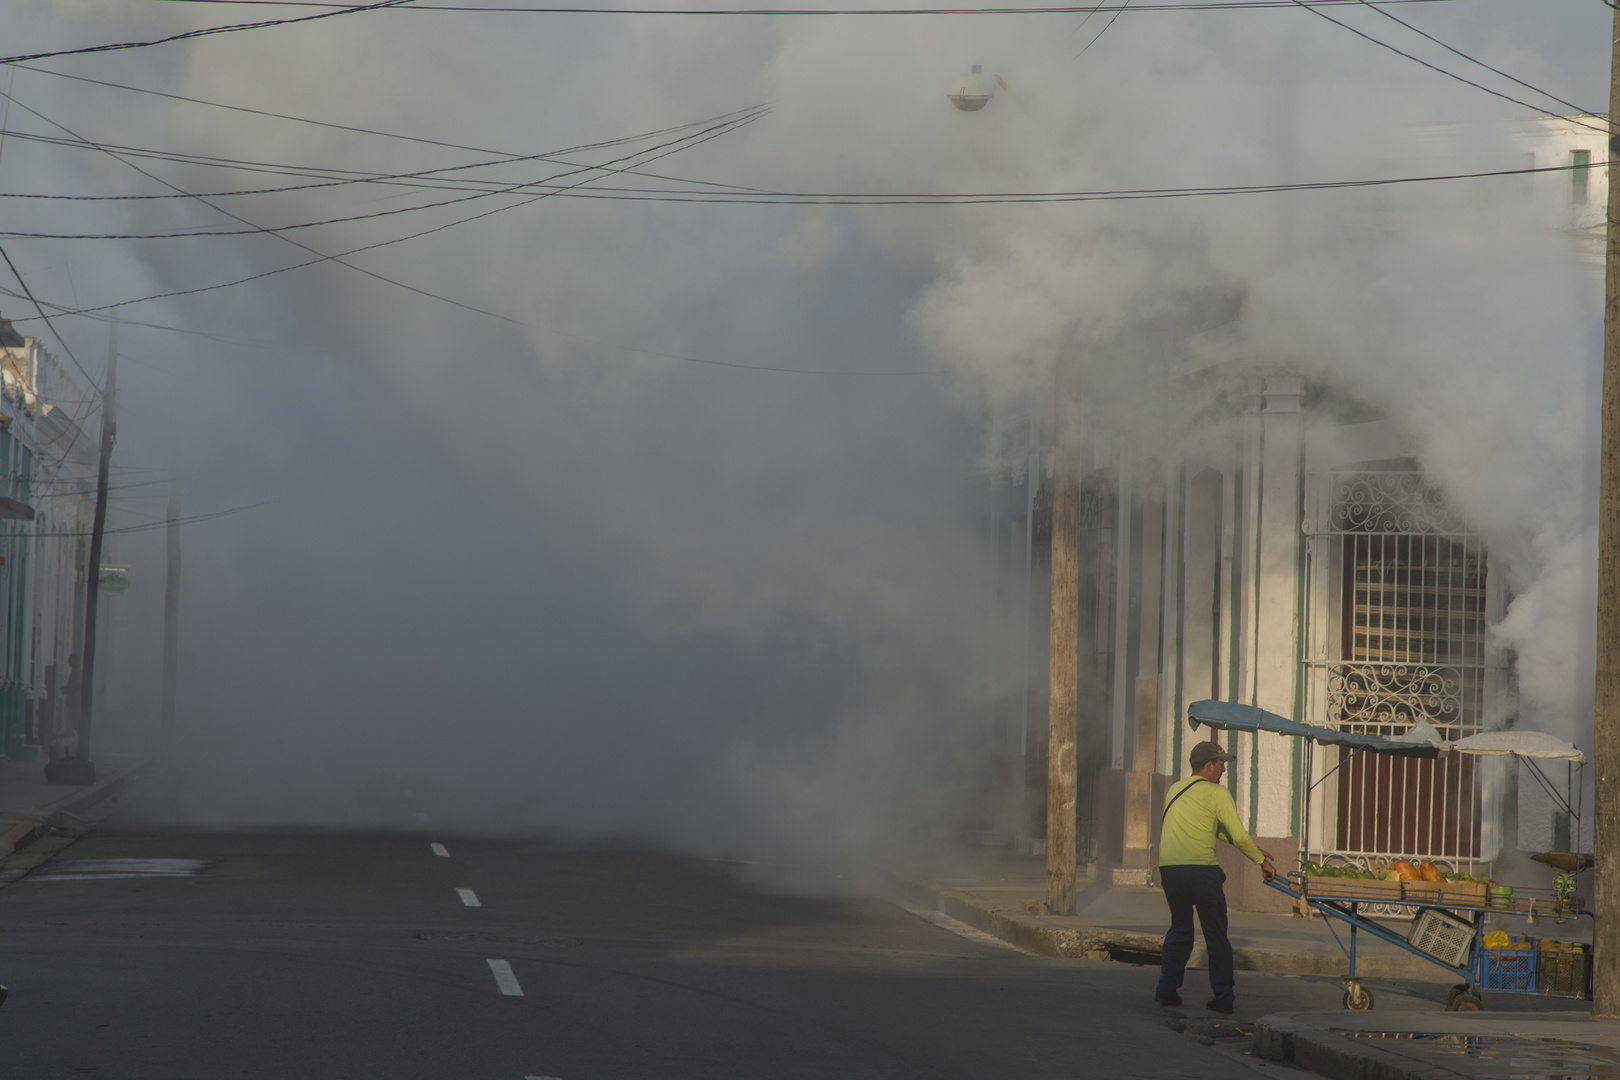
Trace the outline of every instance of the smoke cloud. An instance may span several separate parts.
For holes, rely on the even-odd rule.
[[[186,527],[182,738],[164,816],[212,825],[333,824],[550,832],[662,842],[710,853],[822,852],[977,824],[996,766],[986,719],[995,676],[986,650],[988,413],[1042,390],[1059,358],[1080,357],[1091,418],[1157,440],[1182,373],[1218,361],[1292,365],[1408,430],[1450,500],[1480,526],[1514,596],[1496,639],[1516,652],[1526,722],[1574,736],[1590,712],[1597,295],[1569,237],[1509,180],[1213,198],[974,206],[740,205],[505,195],[286,233],[326,255],[438,232],[255,281],[123,308],[122,523],[161,517],[162,476],[183,475],[187,513],[285,501]],[[1094,191],[1395,176],[1516,166],[1515,107],[1416,67],[1300,10],[989,18],[664,18],[393,11],[39,64],[54,71],[436,142],[404,142],[17,71],[0,192],[173,195],[130,163],[194,194],[290,186],[289,164],[338,179],[417,172],[666,132],[635,142],[438,175],[522,185],[616,160],[667,179],[576,172],[577,196],[633,187],[845,192]],[[6,242],[38,296],[77,309],[229,282],[314,258],[273,235],[155,240]],[[1586,5],[1483,4],[1410,14],[1438,36],[1561,96],[1600,104],[1605,50]],[[108,745],[136,747],[151,737],[161,605],[162,532],[118,537],[136,586],[117,602]],[[146,233],[245,227],[197,200],[13,205],[29,232]],[[257,225],[283,227],[476,194],[361,183],[208,200]],[[187,29],[199,14],[58,2],[14,13],[13,42],[64,47]],[[975,61],[1008,86],[979,114],[952,111],[943,89]],[[66,130],[97,143],[183,152],[185,160],[129,158],[22,138]],[[59,323],[73,351],[99,372],[107,328],[82,316]],[[1356,25],[1411,46],[1398,27],[1362,12]],[[5,302],[24,331],[42,333],[19,300]]]

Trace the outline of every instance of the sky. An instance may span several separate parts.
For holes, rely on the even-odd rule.
[[[692,200],[739,192],[922,193],[1065,191],[1357,179],[1512,162],[1511,124],[1539,114],[1384,50],[1321,14],[1507,94],[1569,110],[1447,52],[1368,7],[1171,12],[1142,3],[1119,13],[887,17],[613,15],[398,9],[31,62],[8,71],[0,195],[166,196],[124,201],[3,200],[9,230],[104,239],[0,238],[38,297],[74,311],[117,304],[122,369],[115,524],[156,520],[175,476],[189,515],[276,501],[185,528],[179,776],[164,813],[211,826],[336,824],[556,833],[750,857],[863,846],[979,822],[992,677],[986,657],[988,417],[1044,383],[1057,357],[1082,354],[1098,406],[1126,430],[1163,395],[1167,366],[1242,357],[1295,365],[1426,433],[1425,461],[1500,554],[1516,599],[1498,639],[1519,653],[1527,717],[1573,735],[1588,710],[1595,344],[1601,304],[1560,239],[1484,182],[1354,192],[1028,205],[829,205]],[[1596,0],[1439,0],[1384,9],[1540,90],[1593,110],[1605,105],[1609,8]],[[152,39],[198,27],[311,13],[305,7],[10,0],[8,54]],[[106,745],[136,748],[152,734],[164,556],[159,532],[118,534],[110,560],[131,564],[132,590],[115,601]],[[55,319],[64,345],[100,377],[110,309]],[[1006,84],[983,112],[952,110],[944,90],[974,62]],[[1240,294],[1242,319],[1206,335],[1199,320]],[[0,312],[42,335],[27,302],[5,295]]]

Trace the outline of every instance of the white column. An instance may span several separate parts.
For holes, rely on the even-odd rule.
[[[1134,686],[1128,677],[1127,664],[1128,653],[1131,563],[1139,554],[1131,548],[1131,529],[1134,500],[1134,453],[1123,438],[1118,446],[1113,581],[1114,590],[1113,613],[1113,681],[1110,753],[1110,768],[1117,770],[1125,769],[1125,747],[1134,715]]]
[[[1293,717],[1299,673],[1302,512],[1300,501],[1303,446],[1303,418],[1299,407],[1303,380],[1287,373],[1267,376],[1262,420],[1263,436],[1256,602],[1255,705],[1284,717]],[[1277,736],[1262,736],[1258,738],[1256,829],[1261,836],[1286,836],[1291,831],[1293,739]]]
[[[1229,700],[1245,704],[1258,704],[1255,697],[1257,606],[1262,499],[1263,421],[1263,380],[1255,375],[1247,379],[1241,470],[1242,500],[1238,509],[1240,534],[1237,545],[1239,592],[1236,608],[1237,631],[1233,649],[1236,662],[1233,691]],[[1254,808],[1251,791],[1255,774],[1252,760],[1253,736],[1240,735],[1232,737],[1230,750],[1238,757],[1231,770],[1237,807],[1247,826],[1254,827]]]

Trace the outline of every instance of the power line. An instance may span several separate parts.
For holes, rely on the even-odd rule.
[[[316,262],[332,261],[366,275],[422,296],[438,300],[456,307],[508,321],[507,317],[418,288],[344,261],[344,255],[329,256],[295,239],[270,231],[269,235],[317,256],[315,260],[300,265],[310,265]],[[191,194],[129,161],[112,151],[103,149],[109,156],[175,192]],[[96,145],[65,126],[45,116],[29,106],[16,102],[19,107],[88,145]],[[221,214],[247,225],[256,224],[204,198],[192,196],[197,201]],[[123,305],[110,305],[87,310],[102,310]],[[175,295],[204,290],[188,290],[170,294]]]
[[[659,129],[639,135],[578,145],[538,155],[520,155],[423,137],[327,121],[201,99],[75,75],[32,66],[18,65],[22,70],[80,82],[225,110],[335,130],[490,155],[510,161],[545,160],[565,154],[581,153],[640,139],[656,137],[708,122],[700,121]],[[650,174],[656,179],[695,184],[710,182]],[[577,164],[569,161],[557,161],[565,166]],[[165,198],[177,196],[150,196],[154,198]],[[468,168],[474,166],[458,166],[454,168]]]
[[[410,240],[511,209],[518,208],[561,193],[562,189],[540,194],[510,205],[483,212],[404,236],[359,247],[334,255],[325,255],[308,246],[268,229],[268,233],[318,256],[314,259],[247,276],[233,281],[151,295],[131,300],[71,310],[64,314],[84,314],[115,309],[133,304],[227,288],[328,261],[332,261],[378,279],[467,310],[490,315],[515,324],[518,320],[464,304],[390,279],[344,261],[350,256]],[[713,125],[711,129],[693,134],[610,161],[608,166],[663,150],[649,160],[655,160],[705,142],[753,122],[769,110],[762,110]],[[579,180],[575,187],[591,182],[591,177]],[[181,190],[156,177],[152,178],[175,190]],[[224,213],[248,224],[253,224],[222,209]]]
[[[1064,191],[923,193],[911,192],[804,192],[746,189],[721,194],[646,188],[617,188],[602,186],[561,185],[505,209],[528,204],[540,198],[559,197],[610,201],[665,202],[728,205],[977,205],[1101,201],[1136,201],[1145,199],[1203,197],[1368,187],[1580,171],[1607,167],[1606,162],[1386,178],[1220,186]],[[379,212],[276,227],[235,230],[200,230],[164,233],[42,233],[0,232],[6,238],[70,240],[124,240],[227,237],[351,222],[453,205],[494,194],[506,194],[543,185],[550,181],[534,181],[497,191],[481,191],[465,198]],[[443,226],[354,250],[344,255],[397,243],[448,227]],[[99,307],[62,310],[77,315],[107,309]],[[465,218],[449,224],[459,224],[476,218]]]
[[[351,169],[335,166],[309,166],[231,158],[70,138],[27,132],[12,132],[10,137],[49,146],[115,152],[125,156],[185,165],[264,174],[313,178],[321,182],[266,188],[173,194],[98,196],[0,193],[0,197],[19,197],[65,201],[146,201],[270,194],[364,184],[430,189],[470,190],[476,184],[487,188],[507,187],[507,182],[463,177],[449,183],[432,183],[432,178],[445,174],[541,161],[573,168],[612,172],[694,186],[734,190],[748,190],[739,186],[630,169],[611,169],[565,159],[563,154],[637,142],[665,133],[655,132],[613,140],[594,146],[526,155],[511,155],[488,160],[396,173]],[[711,121],[704,120],[673,129],[694,128]],[[410,179],[427,179],[427,183],[401,184]]]
[[[680,16],[905,16],[1064,15],[1114,12],[1130,4],[1130,0],[1119,3],[1061,6],[1016,7],[852,9],[848,8],[722,8],[688,9],[604,7],[525,7],[482,5],[414,4],[401,10],[455,12],[522,14],[578,14]],[[1274,9],[1292,7],[1292,0],[1186,0],[1182,2],[1136,4],[1131,10],[1145,12]],[[164,0],[173,3],[201,3],[242,6],[328,7],[317,0]],[[1358,5],[1361,0],[1310,0],[1311,6],[1334,7]],[[1390,4],[1452,3],[1464,0],[1384,0]]]
[[[538,160],[557,161],[556,154],[640,141],[673,131],[687,130],[733,118],[756,117],[768,112],[769,106],[755,106],[707,120],[554,153],[530,155],[396,174],[367,173],[321,183],[208,194],[187,191],[170,186],[174,193],[162,195],[94,196],[12,193],[1,196],[76,201],[126,201],[190,199],[199,201],[226,196],[278,193],[368,183],[394,184],[399,181],[499,165]],[[229,236],[289,230],[390,216],[454,204],[489,195],[509,194],[550,184],[560,178],[585,172],[656,177],[638,170],[615,167],[613,163],[591,164],[568,162],[571,171],[532,181],[513,183],[479,180],[407,185],[412,190],[475,191],[472,196],[413,206],[273,227],[253,225],[245,229],[200,229],[162,234],[82,234],[77,238],[118,239]],[[120,156],[135,156],[141,152],[111,144],[96,144],[77,136],[71,141],[38,136],[25,136]],[[666,177],[686,184],[698,184],[726,191],[750,191],[759,189]],[[0,234],[18,238],[74,238],[64,234],[25,233],[13,231]],[[672,144],[666,142],[617,160],[626,160]],[[18,102],[20,109],[35,111]],[[578,185],[565,185],[560,191]],[[692,136],[704,134],[702,128]]]
[[[50,319],[4,248],[0,246],[0,258],[4,261],[26,296],[34,306],[41,319],[94,391],[100,395],[101,390],[97,383],[88,373],[52,323]]]
[[[188,524],[230,516],[250,510],[287,501],[293,496],[283,496],[276,498],[232,507],[217,511],[187,516],[176,519],[179,524]],[[52,538],[81,537],[91,535],[88,530],[20,531],[12,535],[21,538]],[[104,528],[103,534],[144,532],[167,527],[170,521],[166,519],[113,528]]]
[[[130,234],[54,234],[0,230],[0,237],[22,239],[63,239],[120,240],[222,237],[273,233],[278,235],[289,231],[396,216],[455,205],[492,196],[516,194],[553,183],[559,176],[555,175],[541,180],[509,184],[494,188],[476,188],[473,194],[423,204],[276,226],[252,226],[242,229],[201,229],[162,233]],[[601,172],[620,173],[626,171],[609,167],[579,166],[562,176]],[[578,184],[560,186],[546,194],[565,194]],[[465,186],[458,188],[452,186],[441,190],[468,190]],[[647,189],[621,189],[632,192]],[[350,184],[364,181],[343,181]]]
[[[55,57],[142,48],[207,36],[300,23],[339,16],[407,5],[413,0],[382,0],[373,4],[329,10],[318,14],[281,19],[197,29],[146,41],[130,41],[77,48],[0,57],[0,65]]]
[[[1333,17],[1325,12],[1317,9],[1318,5],[1302,0],[1289,0],[1293,5],[1308,11],[1357,36],[1423,67],[1491,95],[1547,116],[1568,120],[1572,123],[1607,136],[1609,132],[1607,127],[1601,127],[1582,121],[1577,118],[1566,117],[1501,92],[1435,65]],[[1359,7],[1362,0],[1356,0]]]
[[[1098,32],[1072,59],[1077,60],[1097,42],[1114,24],[1130,5],[1131,0],[1125,0],[1125,3],[1121,5],[1110,20]]]
[[[1454,47],[1385,10],[1370,0],[1358,0],[1365,6],[1459,57],[1573,110],[1578,114],[1592,115],[1595,111],[1584,108],[1544,90],[1484,62]]]

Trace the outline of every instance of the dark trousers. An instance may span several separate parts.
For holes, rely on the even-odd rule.
[[[1218,866],[1175,865],[1159,867],[1158,872],[1171,914],[1171,926],[1164,939],[1161,963],[1161,975],[1156,992],[1161,998],[1177,992],[1183,983],[1194,940],[1193,918],[1196,911],[1207,949],[1209,977],[1215,1002],[1230,1004],[1234,997],[1234,970],[1232,949],[1227,936],[1228,920],[1224,886],[1225,874]]]

